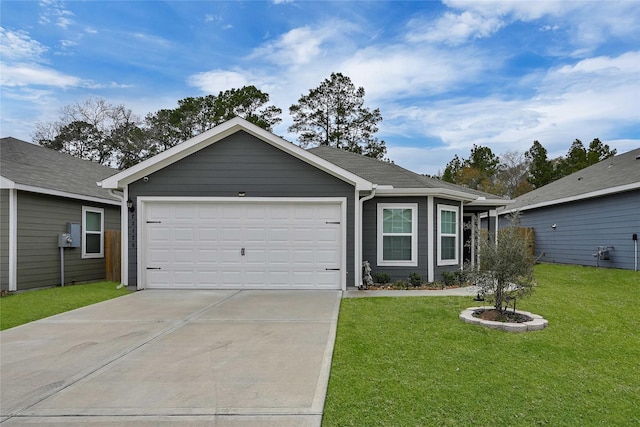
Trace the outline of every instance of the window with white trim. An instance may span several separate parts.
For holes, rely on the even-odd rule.
[[[82,206],[82,258],[104,258],[104,209],[100,208]]]
[[[459,240],[458,207],[446,205],[438,205],[438,240],[439,244],[438,251],[438,265],[454,265],[458,264],[459,250]]]
[[[377,204],[377,264],[383,266],[417,266],[417,204],[396,204]]]

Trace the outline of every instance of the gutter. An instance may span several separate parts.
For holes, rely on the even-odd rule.
[[[370,194],[366,196],[359,199],[359,212],[360,216],[359,220],[358,241],[358,256],[359,264],[355,267],[360,269],[360,274],[357,275],[359,284],[358,287],[362,287],[362,261],[363,263],[362,254],[363,249],[362,238],[363,210],[364,201],[365,202],[374,198],[376,194],[377,184],[372,184],[372,189]]]

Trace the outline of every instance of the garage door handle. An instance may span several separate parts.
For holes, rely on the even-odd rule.
[[[159,267],[148,267],[145,269],[150,270],[161,270],[161,268]]]
[[[338,224],[339,226],[340,222],[338,221],[328,221],[324,224]]]
[[[341,269],[337,268],[325,268],[326,271],[338,271]]]
[[[147,224],[159,224],[162,222],[160,221],[146,221]]]

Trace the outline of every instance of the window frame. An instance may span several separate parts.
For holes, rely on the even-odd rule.
[[[438,244],[437,257],[437,266],[457,265],[459,264],[460,254],[460,248],[459,244],[460,240],[460,214],[458,206],[439,204],[437,208],[437,239]],[[442,233],[442,211],[454,212],[456,216],[455,233]],[[449,238],[454,237],[454,251],[455,257],[452,259],[442,259],[442,240],[443,236]]]
[[[104,258],[104,209],[95,207],[83,206],[82,207],[82,259],[91,259]],[[99,232],[87,230],[86,223],[86,213],[96,213],[100,214],[100,230]],[[86,237],[88,234],[100,236],[100,253],[87,253]]]
[[[377,266],[412,266],[414,267],[418,265],[418,203],[377,203]],[[411,209],[411,233],[384,233],[383,229],[384,209]],[[411,260],[384,260],[384,249],[383,245],[385,236],[407,236],[411,236]]]

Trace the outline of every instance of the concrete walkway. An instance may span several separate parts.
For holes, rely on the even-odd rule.
[[[0,421],[7,426],[31,424],[65,426],[99,423],[104,426],[136,425],[245,426],[320,426],[333,349],[341,291],[152,291],[146,290],[0,332],[1,379],[0,390]]]

